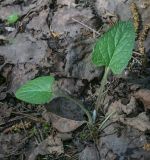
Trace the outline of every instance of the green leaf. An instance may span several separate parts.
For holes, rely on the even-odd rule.
[[[95,65],[100,66],[105,66],[110,68],[114,74],[119,74],[124,70],[128,63],[128,62],[131,58],[135,40],[135,30],[133,24],[129,21],[123,22],[121,21],[116,24],[107,32],[98,40],[93,51],[92,56],[92,61]]]
[[[50,76],[44,76],[42,77],[37,78],[33,80],[32,80],[29,81],[25,84],[19,89],[17,91],[15,95],[17,98],[26,102],[34,104],[43,104],[48,102],[53,98],[54,98],[53,92],[52,90],[55,79],[54,81],[54,77]]]
[[[14,13],[12,14],[11,15],[7,17],[7,23],[10,25],[14,24],[18,21],[19,17],[18,14]]]

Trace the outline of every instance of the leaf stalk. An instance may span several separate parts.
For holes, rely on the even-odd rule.
[[[101,85],[98,91],[98,96],[96,102],[96,108],[95,106],[96,111],[98,111],[100,107],[101,107],[104,100],[104,94],[105,86],[107,83],[107,79],[108,75],[110,72],[110,68],[109,67],[105,67],[105,69],[103,77],[101,81]]]

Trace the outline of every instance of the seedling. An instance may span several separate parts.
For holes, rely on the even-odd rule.
[[[135,30],[132,23],[129,21],[125,21],[127,22],[119,22],[116,24],[106,33],[98,40],[94,48],[92,55],[92,61],[95,65],[100,66],[105,66],[105,72],[101,82],[101,85],[99,89],[99,94],[97,99],[95,108],[94,113],[95,114],[102,105],[102,104],[104,98],[103,93],[104,95],[105,86],[107,82],[107,78],[110,71],[111,71],[115,74],[119,74],[124,70],[127,65],[129,60],[131,59],[133,47],[134,47],[135,35]],[[90,124],[92,124],[95,117],[92,118],[92,117],[88,110],[84,107],[82,103],[69,96],[62,93],[61,94],[54,90],[55,82],[54,77],[50,76],[43,76],[45,77],[40,77],[33,80],[29,81],[19,89],[16,93],[16,97],[19,99],[29,103],[36,104],[42,104],[50,102],[52,99],[59,96],[64,97],[72,101],[78,105],[86,114],[88,118]],[[102,124],[101,128],[105,124]]]
[[[63,93],[59,90],[55,89],[58,87],[55,87],[55,80],[53,76],[42,76],[44,77],[39,77],[33,80],[28,81],[28,82],[19,89],[17,90],[16,94],[15,94],[17,98],[26,102],[33,104],[44,104],[49,102],[53,99],[57,97],[63,97],[77,104],[86,114],[88,118],[89,123],[92,124],[92,118],[88,110],[86,110],[82,103],[79,101]]]
[[[10,15],[7,17],[7,23],[8,25],[12,25],[16,23],[18,21],[19,17],[17,13],[14,13]]]
[[[104,94],[105,86],[107,82],[107,78],[110,71],[111,71],[115,74],[121,74],[122,72],[126,67],[128,63],[132,56],[132,51],[134,46],[135,38],[135,30],[133,24],[129,21],[125,21],[127,22],[119,22],[106,33],[98,40],[93,51],[92,57],[92,61],[95,65],[100,66],[105,66],[105,70],[104,75],[102,79],[100,88],[99,89],[98,96],[95,109],[98,110],[101,106],[104,99]]]

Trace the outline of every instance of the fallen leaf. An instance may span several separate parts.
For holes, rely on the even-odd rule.
[[[109,107],[108,112],[108,114],[110,114],[114,112],[115,114],[112,115],[114,116],[110,117],[115,121],[117,121],[120,117],[122,115],[130,115],[132,113],[136,113],[136,101],[134,97],[131,97],[130,102],[126,105],[122,104],[121,101],[121,100],[113,102]]]
[[[56,136],[49,135],[51,136],[48,137],[37,146],[31,153],[28,160],[35,160],[38,155],[54,154],[54,153],[59,155],[63,153],[64,153],[64,151],[63,144],[61,138],[56,135]]]
[[[84,20],[84,24],[91,25],[91,22],[93,22],[92,18],[94,17],[90,9],[83,9],[69,8],[63,7],[65,8],[60,8],[55,14],[53,17],[51,24],[51,28],[54,32],[63,33],[70,33],[68,34],[72,37],[75,37],[80,31],[82,28],[86,28],[85,27],[71,19],[73,18],[81,22],[82,21]],[[63,0],[62,2],[64,2]]]
[[[145,109],[150,109],[150,90],[146,89],[142,89],[138,90],[137,92],[135,92],[134,96],[135,94],[135,97],[143,102]]]
[[[108,114],[113,113],[111,112],[115,112],[115,114],[114,114],[110,117],[111,121],[116,122],[121,122],[126,125],[128,125],[132,127],[141,131],[143,131],[150,130],[150,122],[148,116],[147,117],[146,112],[143,112],[139,114],[135,117],[131,118],[127,116],[133,113],[134,114],[138,113],[137,111],[135,98],[133,97],[131,97],[130,102],[126,105],[124,105],[120,102],[122,101],[116,101],[110,105],[109,109],[108,110]]]
[[[70,132],[75,130],[79,127],[85,123],[85,121],[77,121],[61,117],[53,113],[49,112],[45,112],[44,114],[43,112],[43,118],[47,120],[45,121],[51,122],[53,127],[59,131],[60,132],[65,133]]]
[[[15,133],[16,134],[11,133],[5,134],[1,132],[0,137],[0,158],[1,160],[6,158],[6,156],[15,154],[24,147],[23,143],[24,143],[23,141],[25,137],[24,136],[23,134]]]
[[[93,145],[89,146],[88,146],[80,153],[79,160],[99,160],[100,159],[99,154],[97,148]]]
[[[67,99],[63,97],[58,97],[54,99],[49,103],[45,105],[45,106],[48,112],[54,113],[55,114],[63,118],[65,118],[77,121],[83,121],[84,119],[84,114],[85,114],[81,108],[76,104],[72,102],[73,101]]]
[[[143,113],[140,113],[137,117],[129,118],[120,117],[119,121],[126,125],[132,126],[132,127],[144,132],[148,130],[150,130],[150,122],[148,117],[147,117],[145,112],[141,112]]]
[[[61,138],[62,141],[65,141],[73,139],[72,138],[72,133],[59,133],[56,135],[60,138]]]

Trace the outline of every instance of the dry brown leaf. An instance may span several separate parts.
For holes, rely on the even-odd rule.
[[[75,130],[79,127],[85,123],[85,121],[77,121],[65,118],[63,118],[57,115],[50,112],[46,112],[43,114],[43,118],[52,123],[53,127],[55,128],[60,132],[65,133],[70,132]]]
[[[118,121],[121,122],[126,125],[132,126],[132,127],[137,129],[141,131],[143,131],[150,130],[150,122],[148,117],[145,112],[140,113],[138,116],[130,118],[127,116],[133,113],[137,113],[136,102],[134,97],[131,97],[130,102],[126,105],[124,105],[120,102],[122,101],[116,101],[110,105],[109,109],[108,110],[108,114],[112,114],[110,113],[114,112],[116,113],[112,115],[111,120],[114,122]]]
[[[22,148],[23,150],[24,144],[23,146],[24,142],[24,139],[26,139],[24,135],[23,134],[15,133],[11,133],[5,134],[1,132],[0,135],[0,160],[2,160],[3,158],[3,160],[7,158],[5,157],[11,155],[9,154],[13,155],[20,151]]]
[[[147,117],[145,112],[141,112],[143,113],[140,113],[137,117],[129,118],[120,117],[119,121],[126,125],[132,126],[132,127],[144,132],[148,130],[150,130],[150,122],[148,117]]]
[[[136,98],[137,98],[143,102],[145,109],[150,109],[150,90],[146,89],[141,89],[139,90],[134,94]]]
[[[60,33],[69,33],[70,36],[73,37],[79,33],[82,28],[86,28],[85,27],[71,19],[73,18],[81,22],[82,21],[84,20],[84,24],[89,25],[87,26],[91,25],[92,18],[94,17],[90,9],[83,9],[69,8],[63,7],[65,8],[59,8],[59,9],[55,14],[53,17],[51,24],[51,27],[52,31]]]
[[[62,142],[63,141],[71,140],[73,137],[72,138],[72,133],[57,133],[57,137],[61,138]]]
[[[121,115],[130,115],[131,113],[135,113],[136,111],[136,101],[134,97],[131,97],[130,102],[126,105],[122,104],[121,101],[121,100],[113,102],[109,107],[108,112],[108,114],[110,114],[114,112],[116,113],[112,116],[112,118],[115,122],[116,121],[120,118]]]
[[[86,148],[81,152],[79,156],[79,160],[99,160],[100,159],[97,148],[93,145],[88,145],[90,146],[86,146]]]
[[[63,144],[61,138],[56,135],[55,137],[51,135],[43,141],[34,149],[30,155],[28,160],[35,160],[38,155],[54,154],[54,153],[59,155],[63,153],[64,153],[64,152]]]

